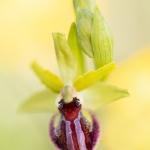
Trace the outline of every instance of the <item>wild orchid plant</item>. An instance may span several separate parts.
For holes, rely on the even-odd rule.
[[[76,16],[76,23],[72,23],[67,41],[64,34],[60,33],[53,33],[53,37],[57,59],[61,76],[61,79],[56,75],[49,71],[44,69],[36,62],[31,63],[32,68],[45,86],[49,89],[38,93],[32,96],[19,107],[19,111],[24,112],[49,111],[54,114],[50,122],[49,133],[52,141],[58,149],[65,150],[93,150],[98,142],[100,131],[100,126],[94,114],[95,111],[99,109],[104,105],[129,95],[128,91],[106,83],[104,82],[111,71],[115,69],[115,64],[112,60],[113,50],[113,38],[108,26],[98,8],[93,0],[73,0],[74,8]],[[94,60],[95,69],[88,72],[86,72],[85,65],[85,55]],[[55,112],[59,112],[60,116],[58,123],[56,119],[59,115]],[[53,106],[55,102],[57,107]],[[90,117],[90,119],[86,119]]]

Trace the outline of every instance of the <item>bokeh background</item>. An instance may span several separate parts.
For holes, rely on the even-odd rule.
[[[63,32],[67,35],[71,22],[73,22],[75,17],[71,0],[0,0],[0,150],[54,150],[48,136],[48,126],[51,114],[42,114],[18,115],[15,111],[17,107],[26,97],[35,92],[45,88],[39,81],[33,73],[29,66],[31,61],[35,59],[39,61],[44,66],[59,75],[55,54],[51,33],[59,31]],[[130,90],[131,96],[128,98],[117,101],[104,107],[99,111],[101,124],[102,135],[99,149],[104,150],[150,150],[150,87],[150,48],[148,48],[150,45],[150,0],[97,0],[97,3],[103,14],[113,33],[115,42],[114,55],[114,60],[118,63],[118,68],[110,77],[108,82],[128,89]]]

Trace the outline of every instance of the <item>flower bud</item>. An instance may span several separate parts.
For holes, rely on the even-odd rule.
[[[95,62],[97,68],[101,67],[108,63],[112,61],[113,53],[113,45],[114,43],[112,34],[104,18],[99,10],[97,6],[96,5],[94,13],[93,24],[91,34],[91,41],[93,49]]]
[[[73,3],[75,12],[77,12],[77,8],[83,9],[84,8],[88,9],[92,12],[94,12],[95,4],[95,0],[73,0]]]
[[[82,51],[86,53],[89,57],[94,57],[93,51],[91,43],[91,34],[92,26],[93,18],[93,14],[88,9],[84,9],[80,10],[78,7],[77,14],[77,23],[76,21],[77,27],[77,33],[78,43]]]

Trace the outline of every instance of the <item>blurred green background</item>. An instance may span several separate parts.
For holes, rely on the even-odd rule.
[[[35,59],[42,65],[59,75],[55,54],[51,33],[59,31],[64,32],[67,36],[70,25],[74,20],[74,15],[72,1],[68,0],[63,1],[59,0],[0,0],[0,150],[42,150],[55,149],[50,142],[48,135],[48,127],[51,114],[44,114],[18,115],[15,111],[18,105],[27,97],[31,94],[37,91],[45,88],[39,81],[29,67],[31,61]],[[150,148],[150,91],[150,48],[147,47],[150,45],[150,0],[139,0],[97,0],[98,5],[113,33],[115,42],[114,55],[114,60],[119,66],[117,70],[111,75],[108,82],[130,90],[131,94],[131,97],[117,101],[102,108],[99,112],[101,117],[100,118],[102,134],[99,150],[149,150]],[[138,54],[134,54],[141,50]]]

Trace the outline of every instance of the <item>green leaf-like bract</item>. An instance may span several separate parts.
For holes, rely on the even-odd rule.
[[[50,112],[55,113],[57,110],[54,104],[55,104],[55,100],[56,100],[57,93],[55,93],[51,91],[47,90],[43,90],[43,91],[38,92],[34,94],[33,95],[26,99],[26,101],[19,106],[17,111],[20,113],[28,113],[43,112]]]
[[[48,88],[57,93],[59,93],[62,87],[63,87],[63,83],[59,77],[51,72],[42,68],[37,62],[33,62],[31,65],[32,68],[36,74],[41,80],[43,84],[47,86]]]
[[[80,91],[95,83],[99,81],[100,79],[101,78],[106,75],[110,73],[111,71],[115,69],[115,64],[116,63],[113,62],[109,63],[106,65],[96,70],[93,70],[86,73],[82,76],[78,77],[75,81],[73,85],[74,85],[75,89],[78,91]]]
[[[98,109],[97,110],[101,107],[109,103],[117,100],[121,98],[127,97],[129,96],[129,92],[125,89],[124,89],[111,85],[108,84],[103,82],[99,82],[89,87],[82,91],[83,98],[85,99],[85,102],[83,106],[85,108],[91,108],[89,109],[94,110]]]

